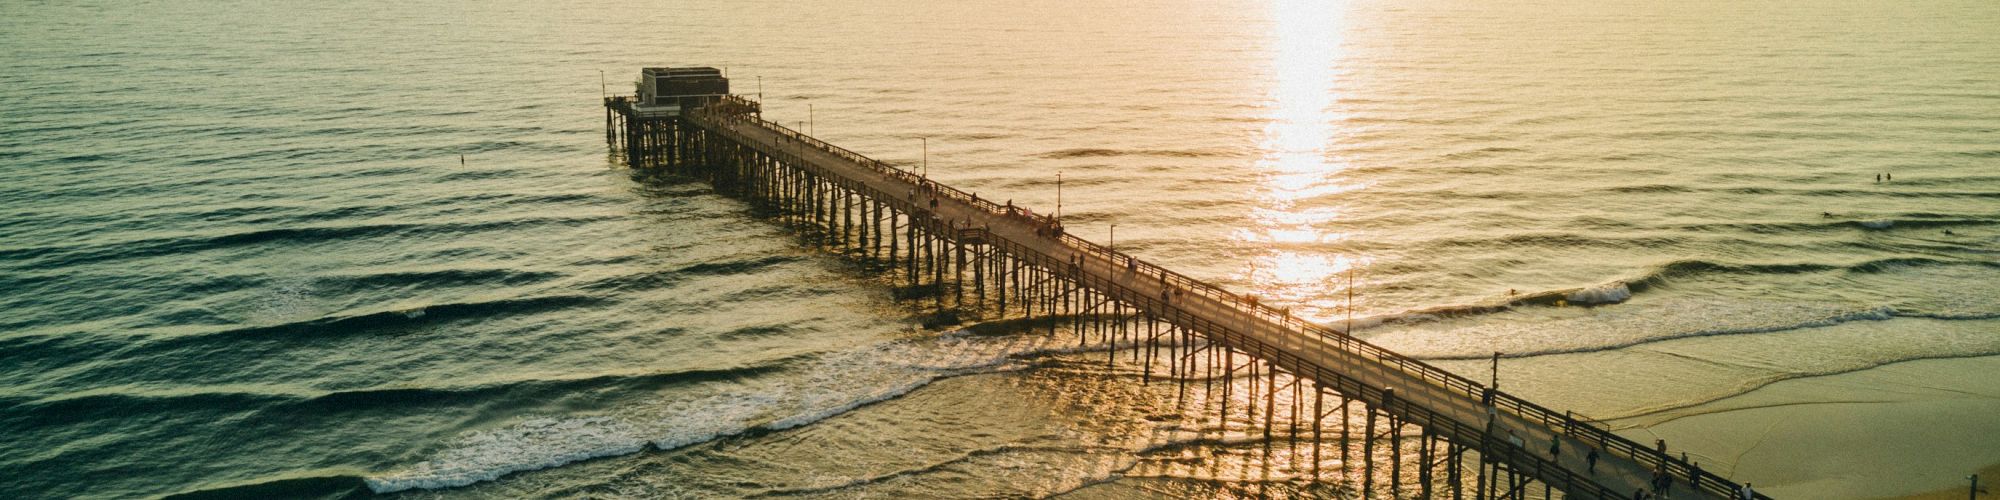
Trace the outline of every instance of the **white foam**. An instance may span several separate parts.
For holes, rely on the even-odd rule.
[[[531,419],[508,427],[462,435],[431,459],[398,471],[365,478],[370,488],[377,493],[458,487],[498,478],[511,473],[549,468],[588,459],[636,453],[649,445],[660,450],[671,450],[740,434],[752,429],[784,430],[819,422],[877,402],[898,398],[944,377],[1011,370],[1022,357],[1106,349],[1102,343],[1079,346],[1043,336],[991,338],[945,334],[935,339],[893,342],[862,349],[824,355],[802,370],[802,376],[763,385],[732,385],[725,391],[705,396],[653,402],[620,409],[615,416]]]
[[[377,494],[417,488],[430,489],[456,487],[494,479],[509,473],[552,467],[586,459],[634,453],[644,448],[646,441],[637,437],[631,425],[606,417],[567,418],[542,418],[532,419],[506,428],[476,432],[461,436],[458,443],[433,458],[396,473],[365,478],[366,484]]]
[[[1569,303],[1586,305],[1597,304],[1610,304],[1623,302],[1631,297],[1632,293],[1626,283],[1620,281],[1576,290],[1567,294],[1566,299]]]

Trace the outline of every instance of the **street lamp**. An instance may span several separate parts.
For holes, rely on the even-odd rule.
[[[1350,261],[1347,271],[1347,296],[1346,319],[1346,335],[1353,335],[1354,291],[1354,270]]]
[[[1503,354],[1499,351],[1495,351],[1492,356],[1492,380],[1489,387],[1493,390],[1497,391],[1498,387],[1498,368],[1500,359]]]
[[[1059,221],[1061,216],[1062,200],[1062,175],[1061,171],[1058,171],[1057,176],[1057,203],[1054,215],[1055,220]]]
[[[1109,244],[1111,252],[1115,254],[1116,253],[1115,232],[1116,224],[1110,224],[1110,231]]]
[[[923,168],[922,178],[927,180],[928,164],[927,141],[927,137],[920,137],[920,141],[922,141],[923,158],[922,163],[922,170]]]
[[[601,92],[604,98],[608,99],[608,82],[607,82],[604,70],[599,69],[600,75]]]
[[[806,127],[807,127],[807,134],[812,136],[813,118],[813,105],[809,103],[808,105],[809,111],[809,116]]]

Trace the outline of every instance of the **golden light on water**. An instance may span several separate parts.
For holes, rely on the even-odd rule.
[[[1337,68],[1344,25],[1340,3],[1315,0],[1277,0],[1272,4],[1271,97],[1256,171],[1260,178],[1257,209],[1252,212],[1252,226],[1237,232],[1240,239],[1265,246],[1263,251],[1252,256],[1245,273],[1253,292],[1278,304],[1299,305],[1294,313],[1313,320],[1327,320],[1343,312],[1344,300],[1338,292],[1346,285],[1341,276],[1360,261],[1356,256],[1333,254],[1321,246],[1345,240],[1347,234],[1334,230],[1344,210],[1314,202],[1367,186],[1344,174],[1349,166],[1340,158],[1330,154],[1329,146],[1337,135]]]

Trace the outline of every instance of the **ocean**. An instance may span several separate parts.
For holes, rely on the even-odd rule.
[[[1484,381],[1497,351],[1502,389],[1601,421],[1640,442],[1664,439],[1710,469],[1782,498],[1866,498],[1962,487],[1965,476],[2000,459],[2000,192],[2000,3],[1779,0],[1768,2],[1186,1],[364,2],[8,2],[0,12],[0,494],[3,498],[255,497],[1067,497],[1082,498],[1355,496],[1354,471],[1313,482],[1295,441],[1213,418],[1214,394],[1191,408],[1124,354],[1009,317],[926,329],[924,303],[898,300],[891,280],[862,261],[818,248],[758,210],[694,180],[628,170],[605,148],[602,95],[629,93],[641,66],[725,67],[735,92],[763,99],[765,117],[990,199],[1062,213],[1069,231],[1116,248],[1328,323],[1353,322],[1365,339]]]

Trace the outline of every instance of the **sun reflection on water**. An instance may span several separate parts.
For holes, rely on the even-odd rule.
[[[1330,153],[1329,146],[1337,135],[1337,64],[1340,58],[1341,33],[1345,29],[1341,3],[1316,0],[1276,0],[1272,3],[1274,24],[1271,60],[1274,80],[1267,105],[1269,111],[1256,168],[1259,179],[1258,207],[1251,213],[1251,226],[1238,231],[1237,237],[1258,249],[1251,257],[1244,276],[1252,292],[1273,303],[1295,305],[1294,314],[1323,322],[1345,313],[1346,272],[1367,263],[1366,257],[1347,253],[1339,248],[1349,235],[1337,229],[1347,209],[1328,201],[1367,185],[1345,173],[1349,166],[1344,159]]]

